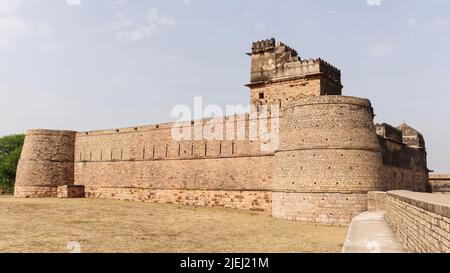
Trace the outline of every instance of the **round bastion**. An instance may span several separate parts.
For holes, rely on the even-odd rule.
[[[27,130],[21,157],[18,164],[14,195],[17,197],[56,197],[58,186],[67,185],[73,185],[74,181],[74,156],[75,136],[76,132],[70,131],[36,130]]]
[[[293,220],[318,222],[334,224],[344,224],[350,222],[351,218],[361,212],[367,210],[367,192],[385,189],[382,168],[383,164],[380,145],[377,137],[373,120],[373,109],[369,100],[355,97],[337,96],[320,96],[304,98],[293,101],[286,105],[280,125],[280,146],[275,155],[275,173],[273,183],[272,217]]]

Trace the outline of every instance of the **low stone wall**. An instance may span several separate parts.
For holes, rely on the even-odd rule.
[[[446,195],[437,195],[433,194],[404,191],[392,191],[385,193],[368,193],[371,198],[369,208],[373,210],[384,207],[386,212],[386,219],[390,224],[397,236],[411,252],[426,253],[450,253],[450,197]]]
[[[261,212],[270,214],[272,210],[272,192],[268,191],[235,191],[213,190],[179,190],[157,189],[131,188],[101,187],[89,187],[85,187],[86,197],[95,198],[102,198],[120,200],[140,201],[158,203],[176,204],[196,206],[222,207],[236,209]]]

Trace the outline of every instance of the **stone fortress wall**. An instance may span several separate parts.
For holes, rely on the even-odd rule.
[[[272,39],[254,43],[250,54],[252,61],[250,91],[250,101],[255,106],[280,105],[280,147],[273,151],[261,151],[261,140],[233,137],[223,141],[211,140],[175,141],[171,134],[172,123],[101,131],[83,132],[35,130],[27,132],[25,143],[18,169],[15,195],[21,197],[57,197],[59,185],[67,187],[59,193],[70,192],[70,187],[84,186],[84,195],[88,197],[226,207],[265,212],[278,218],[340,224],[348,223],[353,216],[367,209],[367,192],[395,189],[427,190],[428,176],[425,145],[421,134],[406,124],[395,128],[386,124],[373,125],[374,112],[369,100],[343,96],[339,70],[320,59],[302,60],[294,49]],[[238,126],[238,119],[234,116],[227,117],[219,124],[225,128],[245,128],[248,137],[250,115],[245,115],[244,126]],[[213,120],[190,121],[187,126],[194,132],[197,127],[207,123],[218,124]]]
[[[86,196],[174,203],[197,205],[221,206],[270,212],[271,188],[273,161],[273,153],[260,151],[260,141],[237,140],[238,118],[232,116],[214,126],[222,126],[224,133],[228,127],[236,129],[233,139],[220,141],[212,140],[174,141],[171,133],[172,123],[124,129],[82,133],[78,133],[75,142],[75,184],[86,186]],[[198,120],[189,126],[193,134],[199,126],[215,120],[203,120],[201,124]],[[245,115],[245,131],[249,131],[249,116]]]

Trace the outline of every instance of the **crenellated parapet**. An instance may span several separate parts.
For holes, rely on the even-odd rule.
[[[275,101],[290,97],[306,97],[326,95],[342,95],[341,73],[339,69],[320,58],[314,59],[302,59],[299,55],[297,51],[283,43],[277,42],[273,39],[264,40],[253,43],[250,55],[252,59],[251,70],[251,78],[250,82],[247,86],[251,88],[251,103],[259,105],[266,104],[266,101]]]
[[[251,83],[255,83],[263,81],[272,81],[281,80],[290,77],[305,77],[309,75],[320,73],[340,83],[341,74],[340,70],[320,58],[316,59],[308,59],[302,60],[297,51],[281,42],[276,42],[273,38],[271,39],[254,42],[252,46],[252,62]]]
[[[403,139],[403,143],[413,147],[425,149],[425,143],[423,135],[418,131],[412,127],[405,123],[401,124],[397,128],[402,131]]]
[[[423,135],[415,129],[405,123],[402,124],[397,127],[395,127],[385,123],[380,124],[376,124],[377,134],[382,137],[396,142],[400,144],[404,144],[418,149],[425,149],[425,141]]]
[[[276,42],[274,38],[270,38],[272,39],[260,40],[262,41],[253,42],[252,47],[252,53],[255,54],[260,53],[267,52],[271,50],[274,50],[276,45]]]
[[[425,143],[422,135],[416,130],[405,123],[397,127],[384,123],[382,124],[376,124],[376,130],[379,140],[382,152],[385,178],[388,190],[396,190],[429,191],[428,179],[429,171],[427,167],[427,154],[425,148]]]
[[[384,123],[380,124],[375,124],[377,134],[382,137],[386,139],[388,139],[397,143],[401,144],[403,143],[403,139],[402,132],[401,130],[388,124]]]
[[[332,80],[336,82],[336,83],[341,82],[341,71],[337,68],[329,63],[319,58],[319,59],[316,60],[316,63],[319,63],[320,69],[319,67],[320,72],[327,76],[328,77]]]

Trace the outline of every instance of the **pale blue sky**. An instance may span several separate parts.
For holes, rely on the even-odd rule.
[[[250,59],[244,53],[250,51],[251,41],[274,37],[295,48],[303,58],[323,58],[342,70],[345,95],[370,98],[377,114],[376,121],[397,125],[405,121],[422,132],[426,138],[429,155],[429,167],[439,172],[450,172],[450,94],[450,0],[425,1],[421,0],[349,0],[343,1],[293,0],[289,1],[271,0],[175,0],[171,1],[119,0],[81,0],[81,6],[76,0],[48,0],[0,0],[0,135],[19,133],[31,128],[65,129],[84,130],[121,127],[169,121],[172,107],[181,103],[192,105],[194,96],[203,96],[206,104],[248,104],[248,91],[244,84],[248,83]]]

